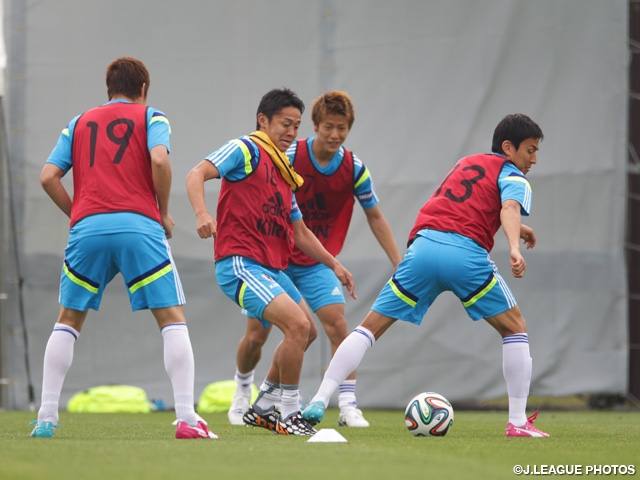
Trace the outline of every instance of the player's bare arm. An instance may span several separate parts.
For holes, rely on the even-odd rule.
[[[189,200],[196,216],[196,227],[199,237],[204,239],[217,236],[217,222],[210,214],[206,205],[205,198],[204,183],[209,180],[220,177],[218,169],[209,161],[203,160],[188,173],[185,181]]]
[[[46,163],[43,168],[40,178],[41,186],[59,209],[68,217],[70,217],[72,201],[61,180],[65,173],[57,166],[51,163]]]
[[[506,200],[502,205],[500,216],[502,228],[506,236],[510,250],[510,262],[512,274],[515,278],[520,278],[524,275],[526,268],[526,263],[520,251],[521,214],[520,212],[521,206],[516,200]]]
[[[385,252],[395,269],[396,269],[402,258],[398,250],[393,234],[389,225],[379,206],[375,205],[374,207],[364,210],[370,229]]]
[[[152,176],[160,213],[165,234],[169,240],[172,236],[172,231],[175,224],[169,212],[169,202],[172,179],[172,172],[167,149],[164,145],[158,145],[150,149]]]
[[[307,227],[302,219],[293,222],[294,238],[295,245],[308,255],[318,261],[332,270],[343,286],[345,286],[349,294],[352,298],[356,299],[354,280],[350,272],[333,256],[328,252],[314,234]]]

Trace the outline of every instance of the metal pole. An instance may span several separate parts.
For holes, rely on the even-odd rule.
[[[628,394],[631,399],[637,401],[640,397],[640,159],[638,155],[640,151],[640,88],[640,1],[629,0],[629,43],[630,47],[629,90],[633,93],[629,96],[628,105],[628,142],[629,150],[627,184],[627,242],[628,304],[629,361]]]
[[[11,271],[13,278],[7,281],[7,290],[10,294],[6,308],[11,310],[7,321],[15,331],[22,334],[24,352],[23,356],[29,405],[31,411],[35,411],[35,397],[29,361],[28,334],[26,326],[23,297],[23,281],[21,263],[21,253],[24,210],[24,183],[23,179],[25,158],[24,149],[26,37],[27,3],[20,0],[11,0],[4,3],[7,29],[7,76],[8,80],[6,101],[7,117],[6,137],[2,139],[1,145],[6,160],[7,188],[7,227],[10,231],[7,236],[10,240],[7,244],[10,253],[7,257],[7,272]],[[17,345],[16,340],[12,340],[11,351],[15,350]],[[15,366],[11,364],[11,371],[15,373]],[[11,356],[11,362],[16,362],[15,356]],[[11,381],[11,387],[18,382]]]
[[[0,198],[2,202],[0,209],[0,411],[6,409],[8,392],[6,387],[9,382],[7,376],[8,366],[8,347],[6,337],[6,331],[8,327],[5,304],[8,297],[6,287],[6,260],[8,257],[8,251],[7,246],[9,243],[6,230],[6,206],[7,204],[5,194],[6,169],[5,146],[6,138],[5,131],[3,98],[0,91]]]

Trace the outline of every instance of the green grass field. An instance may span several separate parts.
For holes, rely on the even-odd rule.
[[[147,414],[61,414],[61,425],[53,439],[31,439],[29,421],[36,417],[30,412],[0,412],[0,479],[12,480],[29,479],[90,479],[94,480],[161,479],[188,480],[197,478],[216,479],[402,479],[406,478],[481,479],[514,479],[514,466],[582,465],[583,476],[588,465],[633,465],[640,477],[640,412],[542,411],[535,424],[552,435],[549,439],[505,438],[503,432],[507,412],[456,412],[454,425],[445,438],[415,438],[405,429],[402,411],[365,411],[372,427],[365,429],[337,428],[337,410],[329,409],[319,428],[336,428],[349,443],[307,443],[308,437],[286,437],[273,435],[262,429],[228,426],[225,414],[204,414],[211,429],[220,436],[219,440],[175,440],[172,411]]]

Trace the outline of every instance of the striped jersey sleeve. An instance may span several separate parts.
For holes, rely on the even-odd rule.
[[[354,169],[354,193],[362,208],[366,210],[372,208],[377,205],[379,201],[375,191],[374,185],[369,170],[355,154],[353,155]]]
[[[66,174],[72,168],[72,144],[73,132],[80,115],[78,115],[71,120],[67,126],[62,131],[55,146],[51,152],[47,161],[47,163],[51,163],[57,166]]]
[[[237,181],[242,179],[249,175],[257,167],[258,151],[257,146],[246,135],[237,139],[230,140],[205,158],[216,166],[221,176],[226,178],[231,181]]]
[[[288,157],[291,163],[294,159],[296,154],[298,142],[297,141],[293,141],[291,145],[289,147],[286,152],[287,157]]]
[[[498,184],[500,189],[501,202],[508,200],[516,200],[521,206],[521,215],[526,216],[530,214],[532,203],[532,190],[526,177],[512,163],[505,163],[498,180]]]
[[[154,146],[163,145],[170,151],[170,145],[171,129],[169,121],[164,113],[153,108],[149,107],[147,110],[147,143],[149,152]]]

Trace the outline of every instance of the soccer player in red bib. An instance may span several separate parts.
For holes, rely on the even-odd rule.
[[[372,232],[386,253],[395,270],[401,258],[390,228],[380,208],[369,171],[357,156],[343,146],[355,119],[353,102],[346,92],[331,91],[316,98],[312,107],[311,116],[316,136],[297,140],[286,151],[297,173],[306,181],[296,192],[296,199],[305,223],[330,253],[335,256],[341,253],[349,226],[356,197],[363,209]],[[345,300],[340,283],[332,271],[295,247],[286,272],[321,322],[330,341],[332,355],[348,334],[344,311]],[[272,326],[265,327],[249,313],[245,333],[239,342],[236,357],[236,393],[228,413],[230,424],[243,425],[243,415],[249,407],[255,368],[261,356],[261,350],[269,335]],[[357,407],[356,394],[356,375],[354,371],[339,385],[339,425],[351,427],[368,427],[369,423]]]
[[[176,439],[217,438],[194,411],[194,357],[183,310],[184,294],[167,239],[171,238],[174,222],[168,210],[172,176],[169,160],[170,140],[170,123],[162,111],[146,106],[150,77],[145,65],[137,59],[124,57],[115,60],[107,67],[106,80],[109,102],[75,117],[62,132],[41,173],[41,184],[53,201],[70,219],[70,230],[60,282],[60,314],[45,349],[41,408],[31,437],[52,437],[58,425],[58,406],[64,379],[72,363],[74,348],[89,309],[98,310],[106,286],[118,272],[123,276],[133,311],[150,309],[161,331],[164,344],[164,363],[173,387],[177,420]],[[73,168],[73,201],[60,179]]]
[[[317,330],[297,288],[284,272],[295,245],[331,271],[355,299],[353,277],[323,246],[304,223],[293,192],[298,192],[304,181],[291,165],[285,153],[296,137],[305,105],[294,92],[288,89],[273,89],[263,96],[257,109],[257,131],[227,142],[192,169],[186,179],[188,195],[197,219],[197,231],[201,238],[214,237],[214,253],[217,283],[227,296],[266,325],[274,324],[284,333],[284,338],[276,348],[270,369],[260,388],[260,393],[254,404],[242,415],[245,425],[262,427],[283,435],[314,435],[316,431],[299,414],[299,382],[304,352],[317,335]],[[217,211],[217,221],[208,213],[204,193],[204,182],[214,178],[222,178]],[[276,411],[276,403],[280,403],[280,411]]]
[[[495,128],[491,154],[480,154],[463,158],[456,163],[420,211],[409,237],[409,247],[396,272],[385,285],[364,320],[342,343],[332,359],[317,393],[301,414],[314,425],[322,420],[329,398],[338,386],[361,362],[366,352],[397,319],[419,325],[430,306],[443,291],[450,291],[458,297],[472,320],[484,319],[502,336],[503,354],[503,370],[509,398],[509,418],[505,432],[506,436],[529,437],[548,437],[533,425],[537,412],[528,418],[525,413],[532,371],[532,364],[525,321],[512,293],[489,256],[497,232],[501,226],[509,243],[511,273],[516,278],[522,278],[527,266],[520,250],[520,238],[529,249],[535,247],[536,239],[533,229],[521,223],[521,217],[529,215],[531,207],[531,188],[525,176],[537,161],[537,153],[543,134],[539,126],[526,115],[516,114],[505,117]]]

